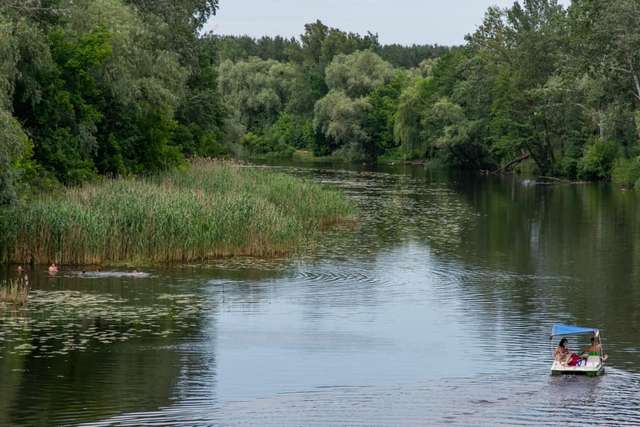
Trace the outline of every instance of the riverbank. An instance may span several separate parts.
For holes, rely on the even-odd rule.
[[[185,171],[175,171],[147,178],[106,180],[76,188],[68,188],[60,195],[42,195],[26,204],[18,205],[4,212],[0,218],[0,255],[5,262],[24,263],[49,263],[76,264],[192,262],[227,256],[277,256],[296,252],[311,240],[324,227],[349,220],[354,214],[354,208],[340,192],[309,181],[229,162],[197,160]]]

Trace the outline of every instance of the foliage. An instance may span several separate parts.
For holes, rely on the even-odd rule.
[[[181,166],[191,157],[288,157],[296,149],[309,148],[317,155],[332,155],[358,161],[374,161],[381,156],[426,160],[450,167],[477,170],[513,170],[523,162],[537,174],[607,181],[613,172],[625,184],[632,178],[626,158],[637,158],[640,133],[640,4],[635,0],[606,1],[580,0],[565,8],[555,0],[517,0],[508,8],[490,7],[476,30],[462,47],[381,45],[377,33],[357,34],[330,27],[319,21],[306,24],[301,38],[228,36],[201,33],[204,23],[218,12],[218,0],[101,0],[80,2],[69,0],[11,0],[0,3],[0,204],[14,203],[31,188],[55,188],[57,181],[70,186],[107,177],[154,173]]]
[[[615,164],[612,173],[612,181],[613,183],[622,187],[640,189],[640,160],[639,156],[634,158],[626,159],[618,159]]]
[[[62,196],[42,195],[27,205],[16,205],[3,219],[0,251],[5,261],[26,262],[33,257],[35,262],[52,262],[80,264],[114,262],[181,262],[233,255],[271,256],[297,250],[323,226],[345,220],[353,213],[353,207],[341,193],[294,177],[240,166],[236,164],[199,160],[187,172],[174,171],[146,178],[106,180],[100,183],[67,189]]]
[[[287,145],[299,149],[311,147],[314,141],[314,134],[312,121],[290,113],[281,113],[275,123],[267,130],[266,134],[268,138],[281,144]]]
[[[597,140],[587,146],[583,157],[578,164],[578,176],[583,179],[596,180],[601,180],[609,178],[617,156],[618,156],[618,146],[613,142],[605,142]]]
[[[348,55],[339,54],[326,69],[326,82],[329,89],[342,91],[352,98],[356,98],[366,96],[375,88],[389,82],[394,77],[394,71],[391,65],[383,60],[376,54],[370,51],[361,51]]]
[[[250,131],[260,131],[275,121],[281,111],[285,111],[296,95],[294,91],[294,82],[299,76],[296,67],[290,64],[285,64],[272,60],[262,60],[254,58],[236,63],[227,60],[221,64],[219,70],[219,82],[220,92],[226,105],[235,113],[236,119]]]
[[[340,156],[350,160],[374,160],[388,148],[394,148],[392,132],[394,125],[397,102],[406,79],[404,73],[399,73],[388,63],[371,51],[362,51],[347,55],[338,55],[326,69],[326,79],[330,92],[316,103],[314,115],[314,127],[318,136],[314,149],[315,154],[325,155],[340,149]]]
[[[247,132],[243,137],[240,143],[241,147],[244,149],[245,157],[254,158],[289,158],[293,156],[294,148],[285,141],[279,138],[277,134],[269,132],[263,135],[257,135],[251,132]]]
[[[314,147],[314,153],[319,154],[325,154],[328,146],[331,153],[340,148],[351,154],[352,160],[362,159],[364,155],[362,148],[370,142],[370,136],[366,129],[367,112],[372,108],[368,101],[363,98],[352,99],[345,93],[339,90],[334,90],[316,104],[313,124],[315,131],[323,137],[321,146]]]
[[[17,197],[15,186],[18,170],[17,165],[20,159],[27,153],[30,146],[30,142],[19,123],[7,112],[0,109],[0,206],[10,204],[16,201]]]
[[[217,96],[217,66],[202,47],[206,42],[196,37],[202,21],[215,12],[218,2],[210,0],[186,0],[179,3],[109,0],[86,2],[30,0],[30,4],[18,5],[11,2],[0,4],[0,54],[3,59],[0,74],[0,113],[5,140],[0,158],[2,164],[0,198],[4,201],[15,200],[13,186],[25,184],[50,187],[52,179],[74,185],[97,178],[99,174],[116,176],[134,173],[147,173],[170,168],[183,163],[185,156],[227,152],[221,143],[224,113]],[[176,37],[166,36],[172,31]]]
[[[449,47],[437,45],[418,45],[414,44],[410,46],[405,46],[397,44],[382,45],[376,52],[386,61],[397,67],[409,69],[417,68],[429,60],[439,57],[447,53],[450,49]]]

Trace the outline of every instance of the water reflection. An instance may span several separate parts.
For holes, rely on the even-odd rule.
[[[345,226],[329,230],[309,252],[294,260],[225,259],[207,265],[150,271],[150,278],[88,277],[64,273],[53,279],[35,274],[36,300],[25,313],[4,311],[0,318],[0,424],[182,425],[423,425],[427,424],[490,425],[573,424],[638,425],[640,414],[634,403],[640,390],[640,359],[637,352],[638,304],[638,199],[635,194],[614,191],[604,186],[534,186],[515,179],[435,175],[416,168],[393,168],[375,171],[283,166],[276,169],[342,188],[359,206],[362,218],[357,227]],[[551,343],[547,338],[551,323],[562,321],[601,326],[612,365],[603,379],[549,377]],[[54,335],[61,343],[43,349],[41,338]],[[64,310],[79,293],[87,301]],[[53,354],[68,342],[74,343],[65,354]],[[46,300],[46,295],[60,296],[61,300]]]

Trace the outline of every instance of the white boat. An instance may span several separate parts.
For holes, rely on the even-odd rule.
[[[552,363],[551,371],[552,375],[572,374],[578,375],[597,376],[604,374],[606,357],[605,357],[600,338],[600,332],[597,328],[592,328],[564,325],[554,325],[552,329],[551,340],[568,337],[574,337],[590,335],[600,342],[600,351],[584,355],[579,364],[574,367],[556,360]]]

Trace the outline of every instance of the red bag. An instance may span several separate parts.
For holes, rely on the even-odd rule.
[[[581,357],[574,353],[573,353],[569,362],[569,366],[578,366],[579,362],[583,359]]]

